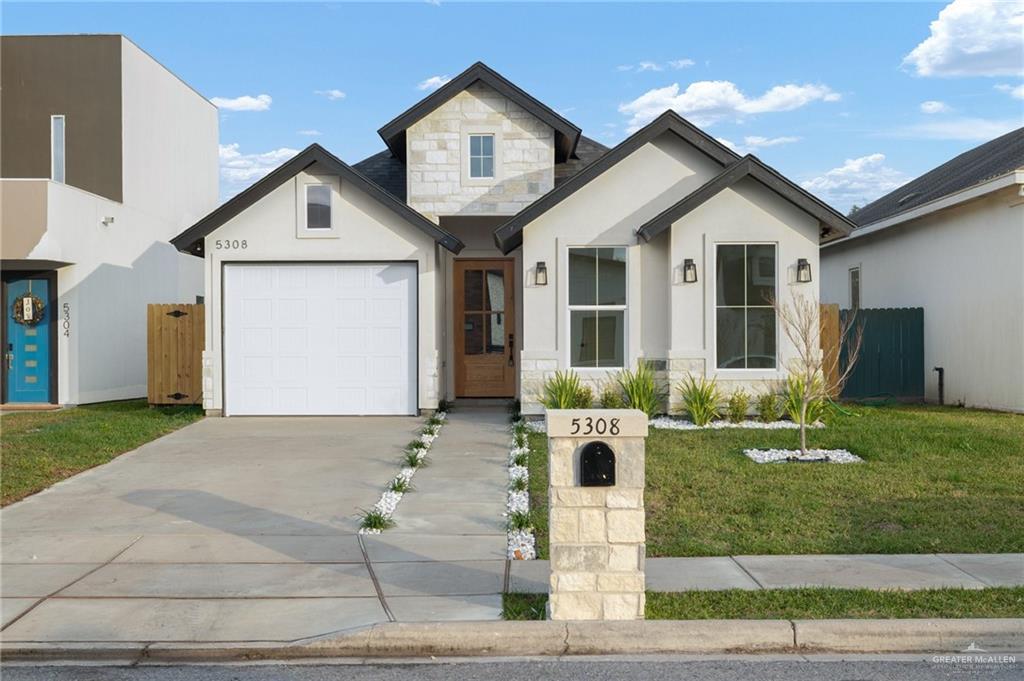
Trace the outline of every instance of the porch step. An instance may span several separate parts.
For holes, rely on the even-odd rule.
[[[511,398],[456,398],[453,403],[454,408],[482,408],[507,409],[512,401]]]

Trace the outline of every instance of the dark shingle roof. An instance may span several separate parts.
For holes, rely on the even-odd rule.
[[[352,165],[354,168],[373,181],[390,194],[404,203],[407,198],[406,169],[402,161],[395,157],[390,150],[386,149]]]
[[[860,227],[875,223],[1009,172],[1024,166],[1024,126],[968,151],[956,157],[871,203],[853,214],[850,219]]]
[[[351,166],[404,203],[407,199],[406,168],[402,161],[392,155],[391,150],[385,150],[356,163]],[[608,148],[592,139],[581,136],[576,149],[576,158],[564,163],[555,163],[554,181],[556,187],[604,154]]]
[[[607,147],[592,139],[581,135],[575,151],[575,158],[570,159],[563,163],[556,163],[554,173],[554,185],[557,186],[603,155],[608,151]]]

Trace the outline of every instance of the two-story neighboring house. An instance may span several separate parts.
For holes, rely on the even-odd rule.
[[[410,414],[436,407],[441,398],[521,397],[525,412],[537,412],[543,381],[557,370],[571,368],[596,387],[643,359],[654,363],[663,381],[675,382],[687,373],[717,377],[725,386],[760,387],[764,381],[784,378],[793,353],[767,299],[790,302],[797,293],[816,297],[819,244],[847,234],[851,223],[752,156],[741,157],[674,113],[667,112],[610,150],[581,135],[581,129],[487,66],[479,62],[378,130],[387,150],[351,166],[314,144],[172,240],[179,249],[205,258],[207,305],[204,405],[211,414]]]
[[[74,404],[138,397],[146,394],[146,303],[193,302],[202,292],[202,267],[167,243],[171,237],[218,205],[218,113],[212,104],[125,37],[118,35],[63,35],[0,37],[2,107],[0,111],[0,249],[3,285],[3,404]]]

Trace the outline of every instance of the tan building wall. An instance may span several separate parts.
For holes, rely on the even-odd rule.
[[[514,215],[554,187],[554,130],[514,103],[482,83],[475,83],[407,129],[406,142],[408,205],[433,219],[443,215]],[[495,135],[495,177],[491,179],[470,179],[468,168],[468,136],[472,133],[487,133]]]
[[[7,178],[51,178],[51,115],[65,115],[66,183],[114,201],[122,201],[122,91],[121,87],[122,37],[118,35],[81,36],[7,36],[0,38],[0,84],[3,102],[0,108],[0,176]]]
[[[925,395],[928,400],[938,400],[937,374],[931,369],[937,365],[945,369],[945,402],[975,407],[1024,412],[1024,267],[1024,204],[1015,185],[996,192],[872,234],[850,239],[822,249],[822,301],[850,307],[849,269],[860,267],[861,308],[923,307],[924,311]]]

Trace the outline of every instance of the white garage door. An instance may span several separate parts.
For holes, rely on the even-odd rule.
[[[229,415],[319,415],[416,414],[416,265],[412,263],[372,264],[281,264],[226,264],[224,271],[224,331],[225,413]]]

